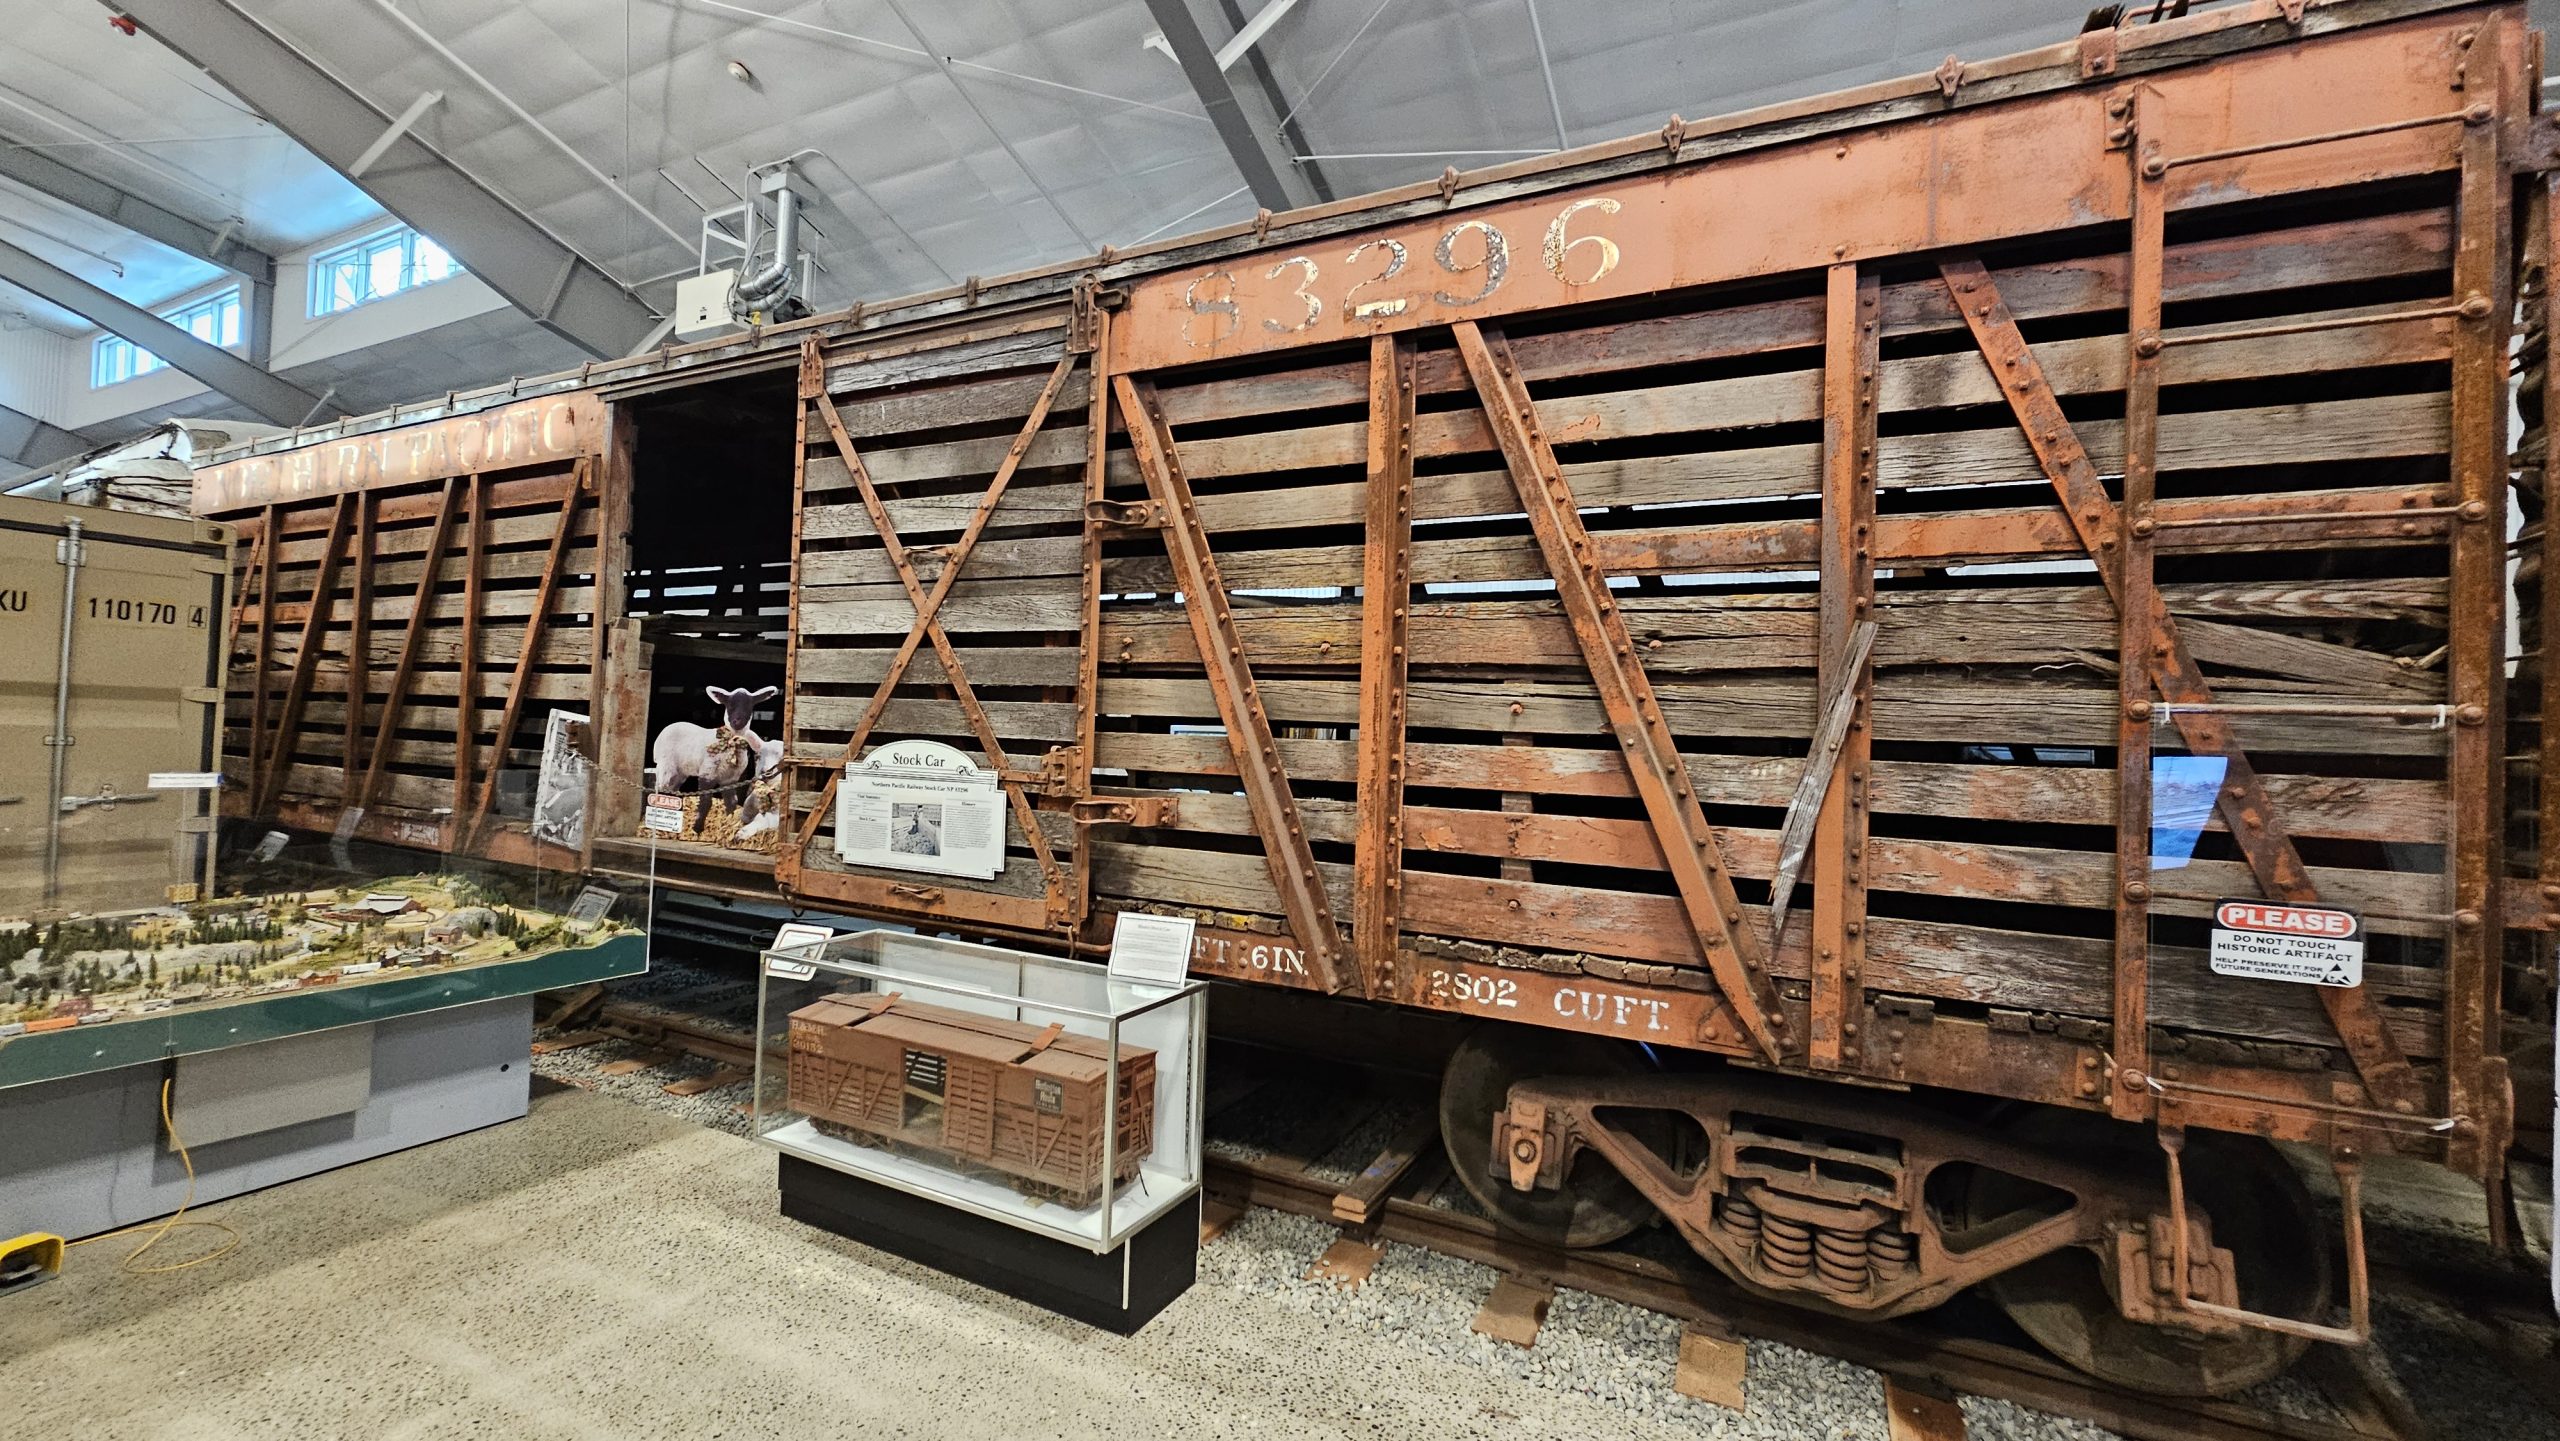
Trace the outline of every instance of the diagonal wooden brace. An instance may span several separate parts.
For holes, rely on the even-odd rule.
[[[1753,934],[1743,923],[1735,888],[1601,568],[1591,559],[1591,539],[1538,421],[1525,383],[1501,334],[1463,320],[1453,327],[1458,349],[1495,435],[1614,733],[1620,744],[1709,971],[1742,1027],[1769,1060],[1782,1060],[1789,1046],[1786,1020]]]
[[[1339,993],[1353,983],[1340,934],[1282,764],[1268,715],[1243,651],[1224,585],[1152,387],[1115,374],[1112,381],[1137,465],[1167,521],[1162,533],[1257,834],[1262,841],[1271,879],[1316,977],[1327,991]]]
[[[2116,605],[2125,605],[2118,512],[1989,274],[1977,260],[1960,260],[1940,267],[1955,303]],[[2217,807],[2261,887],[2272,900],[2314,904],[2318,892],[2256,772],[2222,716],[2206,710],[2213,693],[2181,640],[2175,619],[2156,589],[2145,587],[2145,627],[2152,640],[2148,657],[2121,657],[2124,666],[2146,665],[2186,746],[2195,754],[2219,756],[2226,764]],[[2425,1103],[2423,1088],[2371,996],[2362,989],[2319,987],[2318,994],[2361,1078],[2377,1101],[2406,1115]]]
[[[1840,664],[1840,681],[1824,702],[1816,734],[1796,789],[1791,798],[1780,836],[1778,868],[1772,880],[1769,933],[1773,938],[1783,934],[1795,885],[1808,858],[1817,819],[1825,809],[1837,761],[1850,732],[1850,722],[1864,699],[1855,680],[1865,671],[1876,637],[1877,625],[1872,619],[1857,621]]]
[[[933,645],[955,699],[993,769],[1000,774],[1012,771],[1010,760],[937,616],[939,608],[1029,444],[1075,357],[1063,358],[1032,417],[997,474],[930,596],[924,589],[906,549],[831,397],[822,390],[812,398],[853,481],[872,525],[917,614],[901,656],[911,658],[919,633]],[[1041,873],[1052,901],[1066,896],[1067,882],[1039,826],[1036,813],[1020,784],[1001,782]],[[801,831],[796,849],[806,849],[839,786],[844,767],[854,761],[900,675],[893,669],[878,692]]]

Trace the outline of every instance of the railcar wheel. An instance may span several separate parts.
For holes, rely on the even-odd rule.
[[[1982,1287],[2037,1342],[2076,1368],[2130,1390],[2186,1396],[2223,1396],[2280,1375],[2304,1353],[2309,1341],[2254,1328],[2208,1337],[2125,1319],[2102,1278],[2098,1258],[2086,1249],[2068,1248],[1995,1276]],[[2215,1244],[2233,1251],[2240,1303],[2249,1309],[2290,1318],[2325,1322],[2335,1295],[2327,1228],[2303,1180],[2271,1145],[2250,1137],[2198,1129],[2188,1132],[2183,1170],[2189,1205],[2210,1217]],[[2009,1130],[2023,1141],[2075,1159],[2121,1170],[2138,1188],[2165,1193],[2165,1162],[2149,1131],[2053,1109],[2022,1114]],[[1975,1171],[1965,1199],[1970,1220],[1977,1225],[2017,1208],[2029,1183],[1984,1167]]]
[[[1492,1125],[1516,1082],[1544,1077],[1635,1075],[1648,1070],[1639,1049],[1597,1037],[1498,1023],[1479,1025],[1455,1050],[1445,1070],[1439,1100],[1441,1134],[1457,1178],[1501,1226],[1536,1241],[1571,1247],[1601,1246],[1623,1238],[1659,1213],[1607,1160],[1587,1152],[1577,1158],[1563,1188],[1554,1191],[1518,1192],[1491,1171]]]

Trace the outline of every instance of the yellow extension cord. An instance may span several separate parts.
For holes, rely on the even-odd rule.
[[[194,1199],[196,1176],[189,1153],[176,1130],[171,1111],[172,1080],[164,1079],[160,1099],[161,1118],[186,1171],[187,1187],[179,1208],[160,1222],[147,1222],[67,1242],[66,1249],[150,1229],[152,1234],[124,1258],[119,1269],[134,1275],[165,1274],[192,1268],[226,1256],[243,1244],[237,1230],[217,1220],[182,1220]],[[134,1264],[174,1230],[182,1226],[219,1230],[230,1238],[227,1243],[203,1255],[180,1262],[141,1267]]]

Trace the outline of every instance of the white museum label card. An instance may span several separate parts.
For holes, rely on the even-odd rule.
[[[849,864],[992,880],[1004,867],[1005,801],[996,780],[953,746],[926,740],[903,740],[876,745],[857,765],[846,768],[839,785],[836,824],[837,856]]]
[[[1124,911],[1117,917],[1107,969],[1110,978],[1177,987],[1187,979],[1196,922],[1192,917],[1166,916]]]
[[[2211,933],[2210,968],[2218,975],[2343,988],[2360,986],[2365,946],[2360,918],[2355,912],[2335,907],[2224,899],[2216,905]]]
[[[599,884],[592,884],[582,889],[574,901],[569,912],[570,919],[581,924],[592,925],[602,921],[609,913],[619,898],[619,893],[610,887]]]
[[[222,781],[220,772],[154,772],[148,775],[147,790],[206,790],[219,789]]]
[[[777,931],[770,949],[776,951],[790,950],[831,940],[835,933],[831,928],[816,924],[795,922],[783,925]],[[814,963],[767,955],[764,968],[768,975],[790,979],[805,980],[814,977],[817,968]]]

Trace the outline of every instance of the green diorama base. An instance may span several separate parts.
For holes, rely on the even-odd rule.
[[[611,916],[589,922],[514,897],[514,887],[490,877],[438,873],[365,879],[361,884],[249,894],[133,912],[0,921],[0,1086],[15,1085],[429,1010],[642,973],[648,957],[645,933]],[[572,895],[541,897],[565,908]]]

